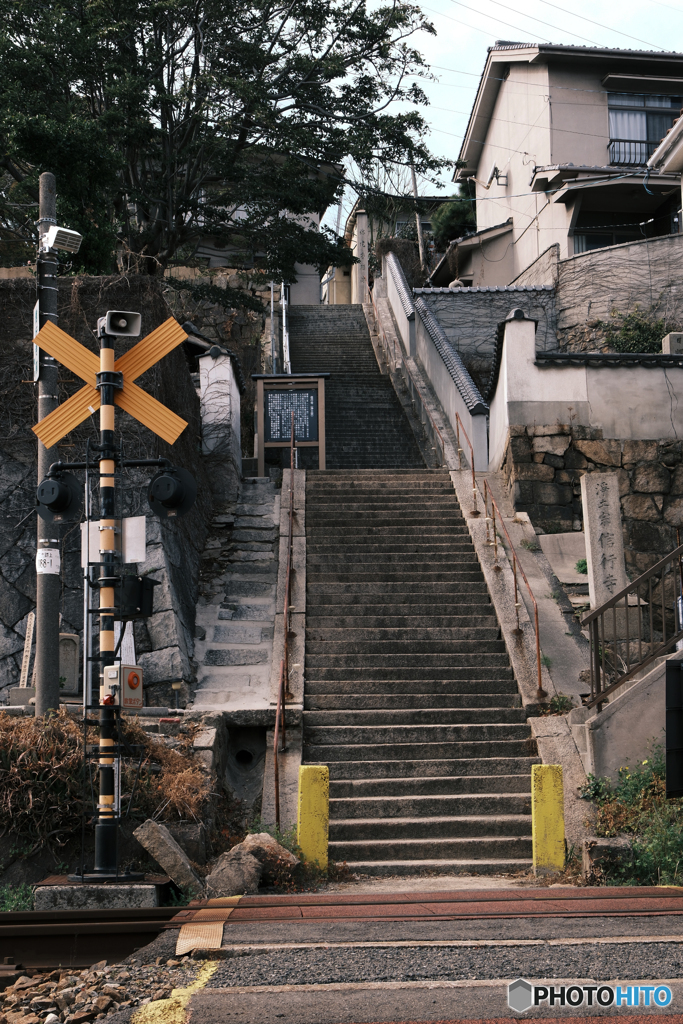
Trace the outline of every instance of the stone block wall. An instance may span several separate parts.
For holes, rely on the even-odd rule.
[[[539,351],[555,350],[557,346],[555,334],[555,294],[552,287],[546,284],[539,286],[518,286],[476,288],[453,290],[446,288],[423,288],[414,290],[414,295],[421,297],[439,324],[449,342],[462,359],[468,370],[483,390],[490,372],[496,347],[498,326],[514,308],[521,307],[528,317],[537,321],[536,339]]]
[[[155,591],[154,616],[135,626],[136,652],[148,685],[147,703],[168,704],[173,698],[170,682],[176,679],[193,680],[194,622],[200,561],[212,506],[211,492],[200,453],[201,426],[199,404],[183,350],[177,349],[139,379],[138,384],[189,422],[175,445],[166,445],[125,413],[118,413],[117,424],[127,457],[166,457],[192,471],[199,483],[199,500],[187,517],[160,522],[150,514],[145,491],[151,473],[127,472],[122,495],[124,515],[149,515],[147,561],[136,568],[163,582]],[[35,297],[35,282],[30,279],[0,281],[0,312],[5,327],[0,362],[0,705],[9,702],[9,687],[18,684],[28,612],[35,608],[35,536],[36,440],[30,429],[37,417],[32,376],[31,312]],[[59,280],[59,325],[92,351],[95,347],[93,331],[97,318],[109,308],[141,310],[145,335],[171,315],[155,278],[133,277],[65,278]],[[82,634],[82,577],[78,523],[61,527],[61,631]],[[88,419],[53,448],[55,462],[84,460],[86,437],[98,441],[96,426]],[[59,386],[62,402],[82,385],[62,367]],[[120,339],[119,354],[138,339]]]
[[[503,471],[517,511],[527,511],[533,524],[549,532],[582,530],[580,478],[586,472],[616,471],[619,482],[626,567],[632,577],[645,571],[676,546],[676,528],[683,525],[683,442],[664,439],[634,441],[602,438],[601,431],[570,424],[530,426],[518,425],[510,428]]]

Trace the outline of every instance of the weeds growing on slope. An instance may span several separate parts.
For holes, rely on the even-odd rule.
[[[666,798],[665,765],[664,751],[660,745],[654,744],[650,756],[634,767],[625,766],[619,769],[616,786],[607,778],[598,778],[589,774],[587,784],[581,792],[582,797],[597,805],[596,835],[604,837],[612,837],[625,834],[632,837],[632,859],[604,865],[605,881],[634,885],[683,884],[683,800]]]

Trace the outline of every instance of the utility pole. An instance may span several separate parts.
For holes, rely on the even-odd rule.
[[[411,155],[411,170],[413,194],[416,201],[416,208],[415,212],[417,233],[421,269],[426,272],[426,263],[419,208],[417,204],[418,194],[414,161]]]
[[[36,567],[37,590],[36,601],[35,716],[43,716],[51,709],[58,709],[60,701],[59,660],[60,549],[59,542],[59,526],[38,517]],[[46,172],[39,176],[39,203],[37,269],[39,323],[40,329],[48,322],[57,323],[57,263],[55,250],[43,249],[44,237],[52,226],[56,224],[56,179],[52,173]],[[38,419],[42,420],[57,407],[58,366],[56,360],[41,349],[39,358],[38,401]],[[38,440],[37,481],[44,480],[53,459],[44,445]]]

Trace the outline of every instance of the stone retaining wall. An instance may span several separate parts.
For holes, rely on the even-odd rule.
[[[550,532],[580,530],[582,526],[580,479],[585,472],[611,471],[618,473],[626,567],[631,575],[639,575],[676,546],[676,527],[683,526],[683,442],[664,439],[629,441],[602,438],[600,431],[569,424],[552,424],[536,426],[511,425],[503,469],[517,511],[527,511],[533,524]]]
[[[199,404],[184,353],[179,347],[139,379],[138,384],[189,422],[174,447],[164,443],[126,414],[118,413],[117,424],[127,457],[166,457],[193,472],[199,482],[199,500],[188,515],[178,520],[148,519],[147,561],[136,568],[162,582],[155,590],[153,617],[135,624],[136,654],[144,670],[148,704],[168,704],[174,701],[171,680],[193,681],[194,624],[199,568],[213,500],[200,453],[201,426]],[[36,297],[33,279],[0,281],[0,310],[5,328],[0,358],[0,705],[8,703],[10,687],[18,684],[28,611],[35,607],[35,478],[36,440],[30,429],[37,417],[32,379],[31,310]],[[59,283],[59,326],[93,351],[96,318],[111,308],[141,310],[145,335],[171,315],[155,278],[134,276],[60,278]],[[78,523],[62,526],[61,545],[62,556],[61,631],[82,634],[82,577]],[[84,460],[86,437],[98,441],[97,429],[89,419],[52,448],[55,460]],[[124,515],[149,514],[145,488],[152,471],[126,473],[123,495]],[[59,388],[62,402],[82,384],[62,367]],[[136,343],[138,339],[119,339],[118,353]]]

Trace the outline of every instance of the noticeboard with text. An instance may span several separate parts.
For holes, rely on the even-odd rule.
[[[285,391],[267,389],[264,395],[264,413],[265,443],[289,442],[291,435],[291,413],[295,414],[295,437],[297,442],[314,442],[319,440],[318,405],[318,388],[297,390],[289,389]]]

